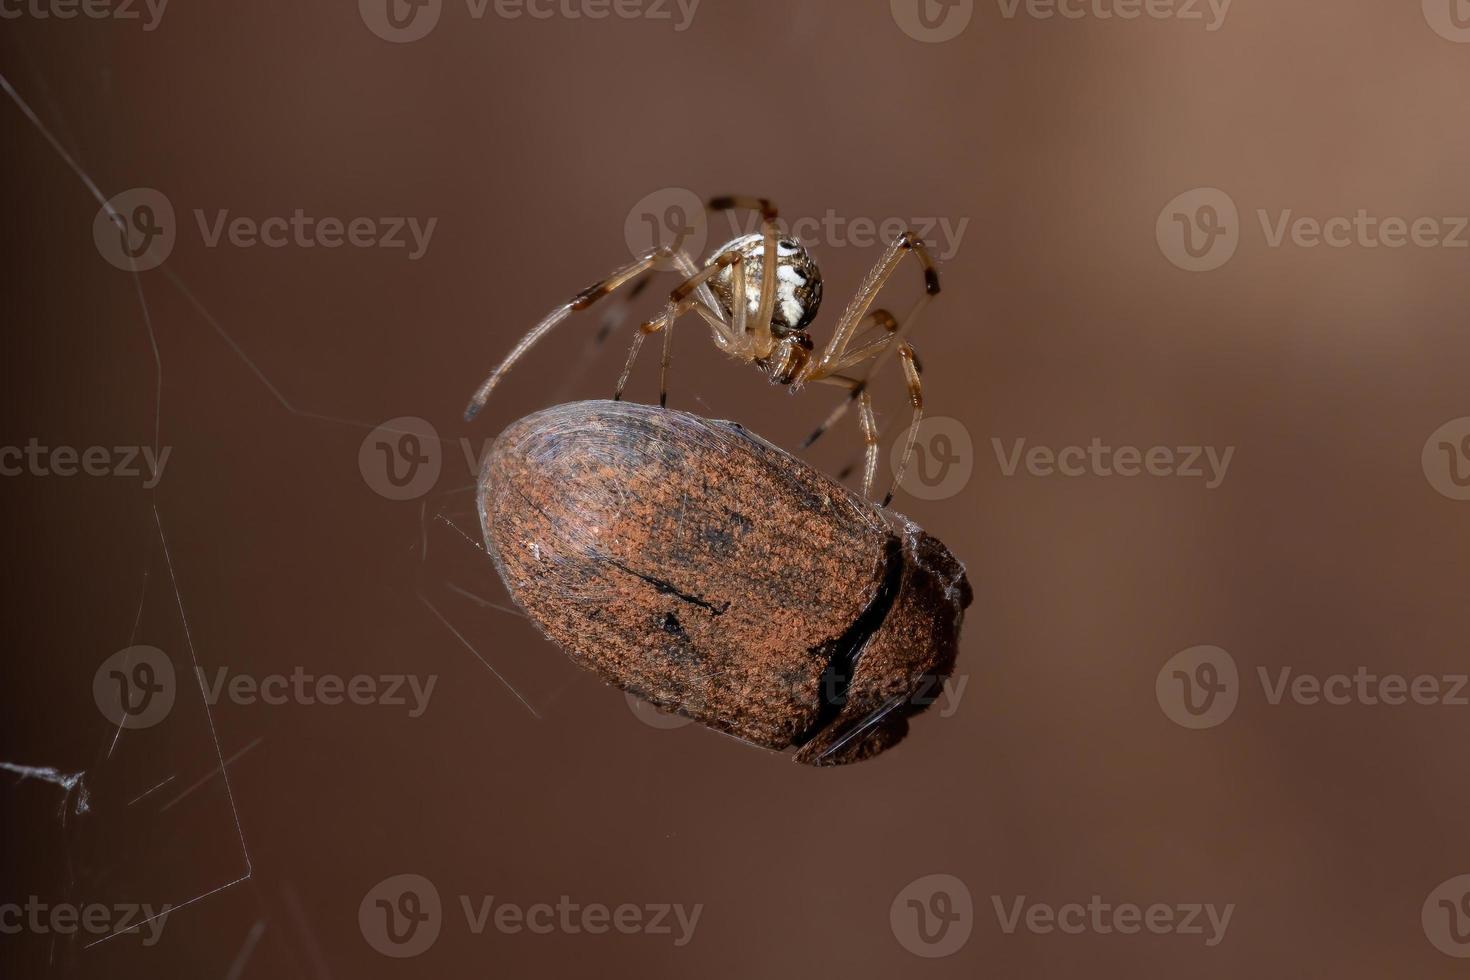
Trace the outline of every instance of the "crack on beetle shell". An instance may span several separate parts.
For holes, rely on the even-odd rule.
[[[846,705],[851,681],[857,670],[859,661],[870,639],[882,626],[897,599],[906,571],[903,545],[896,536],[889,536],[884,549],[885,564],[882,584],[868,604],[842,635],[813,648],[813,652],[823,656],[827,663],[821,678],[819,711],[815,722],[792,743],[798,747],[806,745],[837,719]]]

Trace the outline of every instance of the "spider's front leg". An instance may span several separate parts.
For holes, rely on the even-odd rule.
[[[465,421],[471,421],[484,406],[493,390],[509,369],[552,329],[573,313],[587,309],[600,299],[653,267],[659,260],[673,257],[673,251],[661,246],[648,252],[635,261],[616,270],[612,274],[581,291],[570,301],[552,311],[527,333],[475,391],[465,411]]]
[[[903,233],[891,244],[875,267],[868,274],[858,292],[843,313],[831,340],[821,356],[809,365],[807,373],[812,380],[842,369],[837,365],[854,363],[857,352],[849,356],[847,348],[857,333],[877,295],[907,253],[912,253],[922,265],[925,290],[907,314],[891,339],[898,340],[914,328],[924,308],[940,290],[937,268],[918,234],[911,230]],[[870,368],[870,373],[881,365],[891,347],[883,344],[871,353],[877,358]]]
[[[667,406],[667,384],[674,322],[691,308],[698,309],[713,329],[716,343],[726,351],[736,349],[737,340],[732,327],[720,318],[718,312],[698,298],[701,288],[712,276],[731,266],[737,295],[743,300],[745,289],[742,254],[733,250],[719,254],[707,265],[690,276],[672,290],[664,314],[641,324],[634,336],[625,366],[615,389],[613,401],[620,400],[644,340],[650,334],[665,331],[660,377],[660,407]]]
[[[860,386],[852,390],[848,399],[839,404],[802,445],[806,449],[843,416],[858,397],[866,382],[885,361],[891,350],[898,349],[903,337],[911,332],[924,308],[940,290],[937,271],[920,238],[909,230],[893,242],[875,267],[871,270],[859,291],[842,315],[832,338],[821,357],[811,362],[802,373],[801,382],[821,381],[864,361],[872,361],[860,380]],[[898,320],[886,309],[868,309],[903,257],[912,251],[924,269],[925,290],[902,320]],[[850,343],[872,326],[882,327],[884,332],[850,350]]]
[[[770,356],[776,345],[771,328],[777,298],[778,210],[769,199],[747,196],[731,195],[711,198],[708,204],[710,211],[745,209],[757,211],[761,216],[762,260],[760,283],[761,290],[754,321],[746,328],[735,331],[740,343],[747,346],[749,359],[762,359]],[[744,303],[735,304],[736,327],[740,326],[745,320]]]
[[[940,290],[937,268],[917,233],[907,230],[890,245],[843,313],[832,338],[821,357],[807,365],[800,380],[846,384],[850,394],[807,439],[803,447],[810,445],[847,411],[855,399],[863,410],[859,420],[865,439],[864,496],[869,497],[876,472],[877,432],[867,382],[895,351],[900,356],[914,414],[893,483],[882,504],[890,504],[912,454],[923,409],[918,360],[912,346],[904,339],[912,330],[924,308]],[[907,253],[912,253],[922,265],[925,290],[901,322],[896,320],[887,310],[870,310],[871,304]],[[882,326],[885,332],[849,351],[851,342],[873,323]],[[834,373],[865,361],[871,362],[860,378],[845,378]]]

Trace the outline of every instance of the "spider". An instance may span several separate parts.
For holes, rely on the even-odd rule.
[[[821,271],[802,244],[777,232],[777,208],[765,198],[727,196],[710,199],[709,210],[749,209],[760,213],[760,232],[737,237],[714,251],[702,268],[678,245],[657,247],[581,292],[537,323],[477,388],[464,414],[467,422],[475,417],[506,372],[557,324],[665,261],[687,277],[671,291],[664,313],[639,325],[613,397],[620,400],[645,338],[652,333],[664,332],[660,379],[660,406],[665,406],[674,323],[692,309],[709,324],[715,345],[738,361],[756,365],[773,382],[796,390],[811,382],[842,386],[849,393],[802,444],[808,448],[857,402],[864,447],[863,495],[870,498],[879,460],[879,433],[867,382],[896,353],[901,364],[913,410],[902,457],[882,506],[889,505],[912,454],[923,409],[919,360],[907,339],[925,305],[940,291],[938,272],[919,235],[907,230],[890,244],[844,311],[832,337],[819,357],[807,328],[816,315],[822,297]],[[877,295],[906,254],[912,253],[922,265],[925,290],[901,322],[885,309],[870,309]],[[629,293],[634,296],[648,281],[640,280]],[[861,376],[849,370],[866,363]]]

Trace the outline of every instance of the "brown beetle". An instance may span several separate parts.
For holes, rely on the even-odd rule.
[[[941,543],[901,516],[880,508],[734,423],[628,402],[590,401],[552,407],[515,422],[498,437],[481,474],[478,503],[486,543],[511,596],[537,625],[578,663],[660,707],[772,750],[797,746],[796,761],[818,766],[863,760],[897,743],[907,732],[907,716],[925,708],[953,668],[958,630],[972,594],[962,566]]]

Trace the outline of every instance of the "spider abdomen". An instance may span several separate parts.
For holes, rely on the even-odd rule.
[[[814,318],[820,305],[822,290],[821,274],[815,262],[801,243],[789,236],[777,239],[776,292],[771,324],[772,334],[779,337],[803,331]],[[732,250],[742,254],[748,316],[752,322],[758,313],[764,269],[764,242],[761,233],[739,236],[711,252],[711,258]],[[710,279],[709,285],[727,315],[733,315],[734,295],[734,267],[726,267]]]

